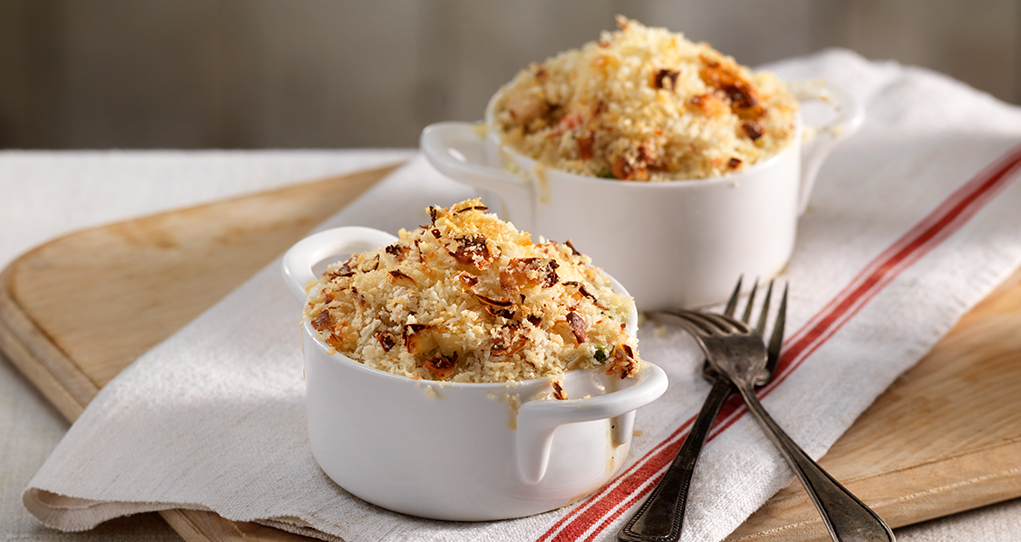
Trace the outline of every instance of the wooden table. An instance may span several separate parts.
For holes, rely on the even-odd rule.
[[[305,184],[76,232],[38,247],[12,263],[0,277],[0,348],[69,421],[75,420],[100,389],[139,356],[189,322],[390,171],[386,168]],[[848,430],[819,463],[895,527],[905,525],[1021,496],[1021,333],[1021,275],[1019,271],[969,313],[925,358],[901,377]],[[748,519],[728,540],[827,540],[823,525],[796,480]],[[252,523],[230,522],[208,512],[173,510],[160,513],[187,541],[238,540],[296,540],[305,538]],[[153,285],[169,281],[176,285],[172,296]],[[132,322],[132,335],[118,332],[126,322]]]

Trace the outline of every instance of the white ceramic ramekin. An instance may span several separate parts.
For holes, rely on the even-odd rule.
[[[737,173],[718,178],[660,183],[628,182],[572,174],[542,166],[501,143],[493,111],[503,89],[490,100],[486,113],[485,130],[469,123],[449,122],[432,124],[423,131],[420,142],[423,153],[438,170],[455,180],[480,188],[488,205],[519,228],[559,241],[569,240],[627,287],[641,310],[702,306],[725,300],[738,275],[767,279],[779,273],[789,260],[795,241],[797,219],[805,209],[818,169],[832,148],[855,131],[865,117],[860,103],[839,89],[823,84],[797,86],[798,99],[823,101],[836,109],[835,117],[817,130],[818,135],[809,142],[802,144],[800,117],[795,140],[777,155]],[[510,161],[523,176],[512,174],[505,168]]]
[[[564,378],[569,400],[550,400],[551,384],[543,378],[515,384],[445,384],[411,379],[370,368],[329,349],[305,321],[303,331],[309,441],[316,460],[327,475],[350,493],[381,507],[411,515],[444,520],[491,520],[525,516],[553,509],[586,496],[608,482],[622,466],[628,453],[636,409],[658,398],[667,388],[667,379],[661,368],[645,362],[636,377],[622,380],[591,371],[571,371]],[[291,248],[283,258],[283,278],[300,302],[305,303],[309,284],[317,278],[312,269],[325,261],[344,260],[349,254],[388,245],[396,239],[387,233],[367,228],[339,228],[312,235]],[[629,334],[636,331],[637,313],[632,314],[628,323]]]

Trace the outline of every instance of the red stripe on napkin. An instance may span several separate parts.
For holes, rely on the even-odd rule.
[[[960,228],[1003,189],[1021,168],[1021,145],[997,160],[956,191],[927,216],[875,259],[846,287],[814,317],[788,340],[784,354],[778,364],[778,376],[763,391],[767,393],[777,386],[813,352],[824,343],[871,299],[899,274]]]
[[[777,375],[758,395],[765,397],[799,367],[808,357],[831,337],[871,299],[902,272],[956,231],[998,194],[1021,169],[1021,145],[999,158],[956,191],[927,216],[865,267],[840,293],[785,342],[785,350],[778,364]],[[537,542],[558,542],[594,539],[614,521],[637,504],[651,491],[681,446],[694,420],[693,416],[608,484],[563,517],[538,538]],[[736,394],[724,406],[710,436],[710,440],[730,426],[747,412]]]

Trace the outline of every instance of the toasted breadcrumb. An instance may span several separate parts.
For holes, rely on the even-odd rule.
[[[621,378],[633,376],[641,363],[636,340],[625,327],[634,309],[633,299],[614,290],[608,277],[569,243],[533,242],[529,236],[496,217],[478,200],[467,200],[445,208],[429,207],[431,222],[412,231],[401,230],[398,242],[330,265],[311,291],[303,314],[321,340],[335,350],[370,367],[411,378],[445,382],[496,383],[547,377],[556,381],[566,370],[596,367]]]
[[[661,181],[715,177],[744,169],[776,154],[795,138],[798,103],[783,82],[767,71],[753,72],[705,43],[693,43],[680,34],[660,28],[649,28],[634,20],[618,17],[619,31],[603,33],[600,39],[524,68],[505,88],[495,104],[496,127],[504,144],[549,167],[578,174],[632,181]]]

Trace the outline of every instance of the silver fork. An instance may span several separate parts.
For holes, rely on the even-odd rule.
[[[691,311],[668,312],[688,331],[693,335],[706,355],[707,362],[719,377],[733,385],[741,395],[749,410],[800,480],[820,513],[832,539],[838,542],[863,541],[895,541],[894,533],[877,514],[840,484],[805,453],[780,427],[765,410],[755,395],[754,388],[772,375],[765,372],[771,360],[761,335],[768,306],[763,308],[759,323],[755,329],[731,316]],[[786,289],[778,321],[785,321]],[[778,337],[774,331],[770,346]],[[751,302],[744,318],[749,314]]]
[[[716,375],[708,359],[703,366],[703,372],[706,378],[714,382],[711,390],[678,453],[665,473],[644,503],[618,534],[618,539],[625,542],[672,542],[680,539],[687,497],[697,461],[714,421],[726,400],[735,390],[730,381]],[[780,311],[768,349],[766,365],[758,381],[758,385],[764,385],[771,377],[779,356],[783,336],[786,290]],[[771,299],[773,282],[770,282],[756,329],[761,336],[765,326],[765,319]],[[724,315],[733,316],[742,284],[740,277],[725,307]],[[758,287],[757,281],[752,289],[742,319],[748,323]]]

